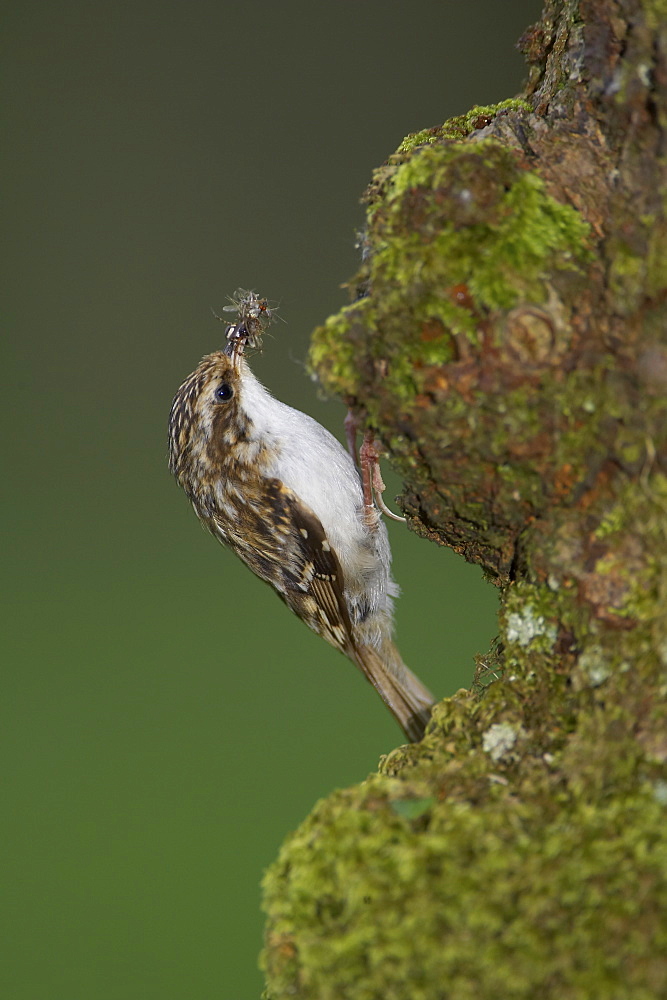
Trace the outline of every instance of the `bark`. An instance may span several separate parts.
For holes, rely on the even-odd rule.
[[[402,504],[413,529],[479,563],[500,588],[499,639],[478,669],[474,687],[440,703],[423,744],[394,751],[367,782],[322,801],[285,846],[267,876],[266,997],[407,1000],[446,998],[654,998],[667,996],[667,742],[665,700],[667,689],[667,234],[666,222],[667,6],[663,0],[552,0],[521,42],[531,71],[524,95],[409,137],[375,174],[368,196],[368,220],[362,268],[351,284],[354,301],[314,334],[312,361],[326,389],[343,397],[380,436],[406,484]]]

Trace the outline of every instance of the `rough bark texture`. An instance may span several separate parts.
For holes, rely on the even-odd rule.
[[[499,639],[471,689],[439,704],[424,743],[396,750],[364,784],[325,799],[286,844],[265,879],[267,997],[365,1000],[666,998],[667,994],[667,313],[666,136],[667,118],[667,5],[664,0],[553,0],[521,41],[531,70],[525,95],[409,137],[376,173],[369,192],[365,260],[352,285],[357,299],[314,334],[312,362],[326,388],[351,402],[368,426],[375,427],[406,483],[403,504],[412,528],[478,562],[501,589]]]

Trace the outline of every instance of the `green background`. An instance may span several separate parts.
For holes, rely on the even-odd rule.
[[[402,737],[393,720],[355,669],[293,618],[273,594],[204,533],[166,469],[166,422],[172,394],[203,354],[220,346],[222,329],[211,315],[240,284],[278,301],[282,318],[254,369],[278,397],[310,412],[340,435],[344,410],[338,402],[321,402],[303,367],[310,330],[348,300],[340,286],[356,269],[354,234],[364,218],[358,200],[372,172],[408,133],[517,92],[525,71],[512,43],[540,11],[538,3],[348,0],[335,3],[26,3],[5,13],[3,67],[8,190],[5,219],[3,496],[6,562],[2,739],[4,888],[0,995],[17,1000],[251,1000],[261,990],[259,880],[285,836],[331,789],[361,780]],[[486,651],[494,634],[495,593],[477,569],[392,523],[395,574],[403,589],[396,620],[403,657],[440,696],[471,682],[474,653]]]

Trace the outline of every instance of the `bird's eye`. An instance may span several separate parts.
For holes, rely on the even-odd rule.
[[[227,383],[222,383],[215,391],[215,396],[218,401],[227,401],[231,399],[234,394],[232,386]]]

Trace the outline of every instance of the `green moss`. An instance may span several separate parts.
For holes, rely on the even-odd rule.
[[[664,706],[644,704],[641,685],[656,663],[650,644],[640,633],[595,631],[564,588],[522,582],[507,590],[501,615],[501,643],[492,653],[495,680],[476,697],[464,692],[437,705],[424,743],[400,748],[382,759],[380,771],[358,786],[325,798],[284,846],[264,882],[268,927],[263,962],[267,977],[267,1000],[440,1000],[451,997],[466,1000],[588,1000],[596,998],[656,1000],[667,993],[667,785]],[[587,643],[572,677],[562,669],[561,653],[554,653],[557,626],[571,631],[568,646]]]
[[[501,112],[520,111],[532,112],[532,106],[525,100],[511,98],[493,105],[481,106],[475,106],[463,115],[456,116],[446,121],[443,125],[409,134],[398,147],[397,153],[401,154],[408,153],[421,145],[435,143],[445,139],[459,139],[465,137],[477,129],[482,128]]]
[[[544,279],[551,268],[574,268],[587,257],[585,245],[589,227],[571,206],[561,204],[547,194],[544,182],[535,174],[517,168],[515,156],[490,139],[471,147],[462,145],[426,149],[397,170],[386,207],[392,215],[381,220],[381,237],[394,237],[379,249],[371,274],[371,282],[376,273],[385,281],[402,280],[414,284],[419,270],[435,282],[439,277],[451,285],[466,284],[478,308],[510,309],[520,298],[538,303],[544,299]],[[415,202],[421,198],[426,202],[419,206],[418,225],[400,236],[406,225],[406,200]],[[428,237],[430,246],[424,246],[424,237]]]
[[[372,302],[368,299],[363,299],[353,305],[343,309],[335,316],[329,318],[324,325],[318,328],[312,336],[309,360],[310,366],[317,372],[321,382],[326,388],[342,397],[355,395],[358,381],[357,345],[354,333],[355,329],[365,331],[365,327],[373,321],[370,313]]]
[[[639,765],[635,754],[615,770],[616,794],[605,793],[592,809],[592,790],[610,758],[585,762],[575,749],[562,755],[572,781],[553,786],[554,756],[534,758],[535,742],[530,730],[516,722],[489,723],[486,711],[475,712],[467,701],[466,736],[460,736],[460,703],[445,724],[460,755],[436,753],[438,768],[433,766],[434,743],[403,759],[403,778],[375,775],[356,788],[338,792],[322,802],[286,844],[264,880],[269,926],[264,956],[269,1000],[435,1000],[451,996],[461,1000],[534,1000],[589,1000],[593,997],[656,1000],[667,986],[667,849],[665,805],[656,781],[629,787]],[[527,765],[522,783],[516,784],[517,759]]]
[[[616,308],[630,314],[649,297],[657,297],[667,286],[667,226],[663,215],[645,214],[636,219],[628,219],[626,227],[619,227],[617,234],[611,238],[605,249],[609,262],[609,284],[616,301]],[[623,237],[623,232],[632,234],[629,240]],[[667,210],[667,202],[662,207]]]
[[[664,24],[667,19],[667,0],[641,0],[641,6],[647,21],[647,26],[650,31],[654,31]]]
[[[617,533],[622,530],[627,516],[627,512],[622,504],[618,504],[606,511],[595,532],[596,538],[602,540]]]
[[[372,289],[372,294],[343,310],[315,332],[310,361],[328,392],[361,398],[364,383],[374,382],[379,373],[396,400],[406,403],[424,389],[419,370],[451,361],[457,355],[456,337],[477,343],[480,314],[512,308],[518,301],[538,303],[545,298],[545,280],[558,271],[576,271],[588,257],[588,226],[571,206],[559,203],[548,193],[543,181],[518,163],[516,155],[491,139],[473,144],[425,145],[395,170],[381,197],[369,211],[369,255],[356,281]]]
[[[667,225],[664,216],[658,219],[647,219],[646,224],[649,230],[649,250],[646,263],[646,293],[650,296],[656,296],[667,287]]]
[[[645,294],[647,261],[618,239],[610,250],[609,285],[619,309],[623,308],[626,314],[634,313],[639,299]]]
[[[521,581],[505,591],[499,617],[500,631],[499,640],[504,644],[506,656],[511,659],[514,667],[526,660],[529,669],[535,653],[545,654],[552,653],[558,630],[557,623],[561,621],[562,596],[546,585],[540,586]]]
[[[607,507],[594,533],[596,539],[603,545],[593,569],[600,580],[610,579],[612,583],[610,590],[614,597],[614,604],[608,611],[630,623],[661,623],[664,630],[663,594],[667,588],[667,567],[658,554],[663,550],[665,537],[665,512],[667,508],[667,480],[663,474],[658,473],[644,479],[643,488],[639,489],[635,481],[627,481],[618,492],[615,503]],[[644,453],[639,456],[638,466],[643,463]]]

